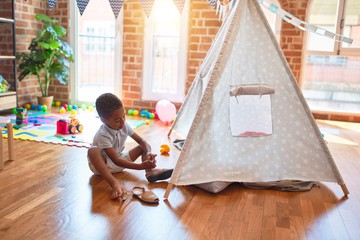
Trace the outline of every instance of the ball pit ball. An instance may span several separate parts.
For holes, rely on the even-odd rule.
[[[59,109],[59,113],[63,114],[67,112],[66,111],[64,107],[60,107]]]
[[[134,116],[138,116],[139,115],[139,111],[138,110],[134,110],[133,113]]]
[[[68,111],[71,111],[72,109],[72,105],[69,104],[67,108]]]
[[[36,109],[36,105],[35,104],[31,104],[31,110],[35,110]]]
[[[128,111],[128,115],[133,115],[133,113],[134,109],[129,109]]]
[[[28,103],[27,103],[23,106],[28,110],[32,109],[31,108],[31,105]]]
[[[155,118],[155,114],[154,113],[150,113],[149,116],[150,119],[154,119]]]
[[[40,105],[37,105],[37,109],[38,111],[42,111],[42,105],[38,104]]]
[[[71,109],[70,112],[71,116],[72,114],[73,116],[77,114],[77,111],[75,109]]]
[[[55,106],[58,107],[62,104],[61,103],[60,101],[55,101]]]
[[[46,105],[42,105],[41,110],[43,112],[47,112],[47,106]]]

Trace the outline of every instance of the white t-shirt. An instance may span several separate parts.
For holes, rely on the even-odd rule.
[[[101,126],[95,135],[93,139],[93,146],[97,146],[100,150],[103,157],[105,157],[107,161],[111,161],[104,150],[106,148],[114,148],[118,156],[119,156],[124,149],[125,147],[125,142],[128,136],[130,136],[134,134],[134,130],[125,121],[125,124],[123,128],[119,130],[116,130],[109,127],[105,124],[102,124]]]

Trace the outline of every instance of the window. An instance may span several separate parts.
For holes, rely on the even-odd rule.
[[[302,89],[310,107],[313,110],[331,112],[360,113],[360,8],[360,1],[356,0],[313,0],[310,6],[308,20],[309,23],[338,34],[342,34],[353,39],[353,43],[351,44],[333,41],[334,40],[312,33],[307,33],[307,37],[305,58],[303,62]]]
[[[153,7],[152,13],[145,23],[144,71],[143,72],[143,100],[155,100],[166,99],[170,101],[181,102],[184,98],[185,93],[187,38],[188,1],[187,0],[181,15],[172,0],[156,0]]]
[[[268,136],[273,133],[272,126],[271,101],[271,95],[275,93],[275,91],[273,87],[263,84],[250,84],[246,85],[236,85],[230,86],[229,96],[230,94],[229,108],[230,118],[229,116],[230,124],[230,129],[232,136],[241,137],[259,137]]]
[[[122,10],[116,20],[108,1],[98,0],[91,0],[85,10],[81,17],[76,5],[76,1],[70,1],[71,31],[71,43],[75,51],[75,63],[71,73],[71,102],[73,104],[93,104],[99,95],[106,92],[111,92],[117,95],[121,95],[121,84],[122,80],[121,76],[122,62],[121,64],[122,32]]]

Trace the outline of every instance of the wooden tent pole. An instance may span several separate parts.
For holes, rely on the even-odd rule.
[[[172,191],[173,184],[172,183],[168,183],[165,194],[164,193],[164,198],[167,199],[168,199],[168,197],[170,193],[171,189]]]
[[[347,196],[349,193],[349,191],[346,185],[344,184],[340,184],[341,187],[345,196]]]

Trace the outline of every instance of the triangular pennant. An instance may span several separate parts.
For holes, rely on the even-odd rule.
[[[78,8],[80,12],[80,15],[82,15],[86,8],[90,0],[76,0]]]
[[[143,10],[145,13],[147,17],[149,17],[151,13],[155,0],[139,0],[141,7],[142,5]]]
[[[57,1],[58,0],[48,0],[48,4],[51,11],[55,5]]]
[[[208,0],[213,8],[215,8],[217,0]]]
[[[112,10],[114,14],[115,18],[117,18],[120,12],[124,2],[124,0],[109,0]]]
[[[185,0],[173,0],[174,3],[178,10],[181,15],[185,4]]]

